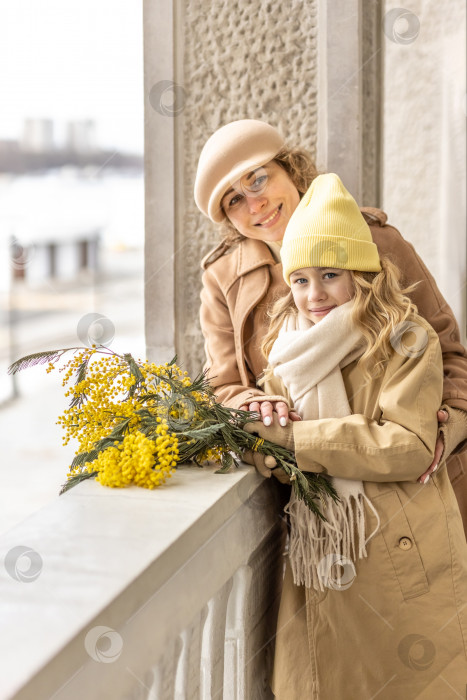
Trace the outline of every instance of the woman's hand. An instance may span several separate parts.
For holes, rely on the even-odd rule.
[[[286,402],[282,401],[263,401],[259,402],[252,402],[247,405],[245,404],[240,407],[240,410],[250,411],[260,413],[262,422],[265,426],[269,426],[273,423],[274,414],[276,414],[280,425],[284,427],[288,424],[289,420],[293,421],[297,421],[301,420],[300,416],[294,411],[290,411]]]
[[[444,443],[443,434],[440,432],[437,439],[435,448],[434,457],[432,463],[426,472],[421,475],[418,479],[419,483],[426,484],[429,479],[431,474],[436,471],[439,465],[444,449]],[[441,409],[437,412],[438,422],[441,423],[446,423],[449,418],[447,411]]]

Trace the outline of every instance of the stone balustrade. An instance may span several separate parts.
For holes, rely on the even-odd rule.
[[[284,524],[281,517],[280,486],[273,480],[263,480],[247,465],[227,475],[214,475],[214,468],[183,467],[163,487],[153,492],[134,487],[115,491],[88,480],[0,537],[0,554],[3,564],[0,576],[1,663],[0,698],[11,700],[107,700],[215,700],[268,700],[273,697],[268,687],[283,558]]]

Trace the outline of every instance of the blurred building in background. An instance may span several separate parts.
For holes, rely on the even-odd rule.
[[[86,120],[78,120],[70,121],[67,126],[67,135],[66,148],[72,151],[83,153],[91,153],[97,151],[96,134],[96,126],[94,121],[90,119]]]
[[[75,166],[82,169],[91,166],[101,167],[109,163],[113,169],[131,169],[142,172],[143,166],[143,153],[122,152],[118,149],[105,149],[98,145],[96,134],[96,122],[92,119],[68,121],[64,126],[65,135],[64,139],[59,140],[57,125],[53,119],[26,118],[24,122],[22,136],[18,139],[0,139],[0,173],[15,174],[48,171],[66,166]]]
[[[54,125],[52,119],[47,119],[29,118],[24,121],[23,133],[19,148],[23,151],[37,153],[45,153],[53,150],[54,146]]]

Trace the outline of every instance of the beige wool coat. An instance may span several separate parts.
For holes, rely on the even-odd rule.
[[[203,288],[201,295],[201,325],[204,336],[209,375],[219,401],[236,408],[264,394],[255,384],[265,364],[259,350],[260,338],[257,343],[251,342],[252,328],[262,326],[266,330],[265,300],[270,290],[273,270],[277,265],[267,245],[260,241],[245,239],[237,247],[227,249],[221,244],[204,258]],[[444,431],[446,444],[444,457],[448,458],[447,466],[467,531],[467,352],[460,342],[458,326],[451,310],[439,291],[433,278],[413,248],[394,227],[388,225],[386,214],[379,209],[362,208],[362,213],[369,224],[373,239],[382,255],[387,255],[401,270],[404,284],[420,283],[411,296],[421,315],[426,318],[438,334],[442,348],[444,373],[443,402],[450,412],[450,420]],[[282,292],[288,289],[283,281]]]
[[[342,374],[352,413],[344,418],[293,423],[296,459],[302,469],[361,481],[380,518],[380,528],[368,545],[368,557],[357,561],[355,569],[337,567],[331,574],[331,587],[322,592],[294,585],[287,565],[277,627],[276,652],[272,685],[277,700],[335,700],[341,698],[391,700],[453,700],[464,695],[467,679],[467,547],[457,503],[444,463],[424,487],[415,480],[431,463],[437,432],[436,407],[441,399],[443,384],[442,362],[438,336],[420,316],[416,323],[426,333],[427,345],[420,356],[394,352],[382,376],[367,382],[356,361],[344,368]],[[274,377],[265,386],[266,391],[288,396],[280,380]],[[373,530],[377,521],[367,512],[367,534]],[[267,431],[261,423],[263,438]]]

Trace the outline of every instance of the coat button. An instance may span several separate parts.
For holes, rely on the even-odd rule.
[[[412,548],[413,544],[411,539],[407,537],[401,537],[399,541],[399,547],[403,550],[408,550]]]

